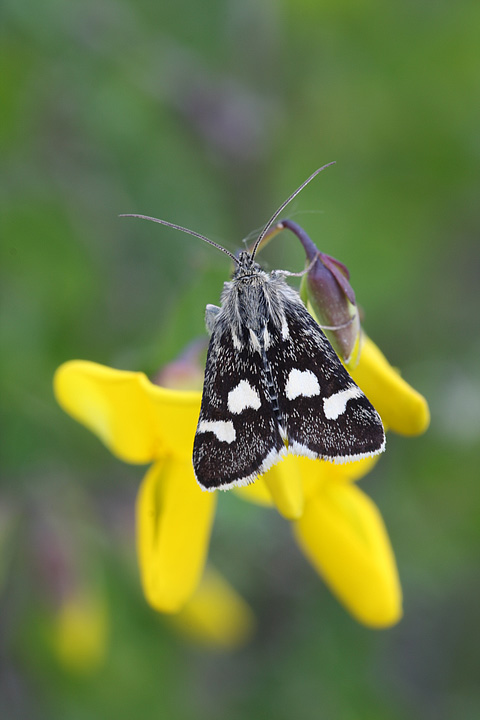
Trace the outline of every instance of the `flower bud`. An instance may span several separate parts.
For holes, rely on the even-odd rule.
[[[361,338],[360,331],[360,322],[353,289],[349,282],[349,272],[345,265],[331,256],[321,253],[303,229],[291,220],[281,220],[280,226],[295,233],[302,243],[310,266],[302,281],[301,292],[302,298],[319,323],[320,327],[324,330],[336,352],[345,364],[354,367],[359,360]]]

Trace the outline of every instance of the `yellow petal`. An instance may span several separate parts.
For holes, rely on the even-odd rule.
[[[321,487],[326,483],[352,482],[357,481],[366,475],[374,466],[377,463],[380,456],[377,455],[352,462],[340,463],[334,463],[323,460],[314,460],[303,457],[296,457],[295,460],[301,472],[303,491],[306,498],[316,494]]]
[[[178,614],[172,616],[172,621],[184,632],[197,642],[218,647],[224,649],[232,649],[246,643],[252,636],[255,625],[253,613],[248,605],[219,573],[208,567],[197,590],[184,606]]]
[[[337,464],[328,463],[331,469],[330,472],[332,479],[344,479],[352,482],[360,480],[362,478],[371,471],[380,459],[381,455],[376,455],[374,456],[368,457],[352,462]]]
[[[200,580],[204,567],[216,504],[216,494],[201,490],[194,477],[191,460],[170,457],[158,462],[151,467],[141,485],[137,500],[137,550],[143,590],[148,602],[156,609],[163,612],[177,612],[194,592]]]
[[[324,485],[321,492],[309,499],[301,519],[295,523],[296,537],[305,554],[339,599],[358,621],[372,627],[388,627],[398,622],[402,614],[402,595],[395,560],[383,521],[376,506],[356,485],[328,483]]]
[[[251,503],[266,506],[272,506],[273,502],[271,494],[264,482],[264,475],[248,485],[235,487],[234,486],[233,492],[241,498]]]
[[[69,414],[96,434],[114,454],[124,461],[135,463],[148,463],[164,454],[177,454],[186,458],[191,456],[195,431],[199,413],[201,394],[197,392],[176,391],[159,387],[151,383],[143,373],[116,370],[89,361],[70,361],[57,368],[54,379],[54,389],[58,403]]]
[[[303,511],[305,499],[316,493],[324,482],[351,482],[359,480],[369,472],[378,461],[380,456],[375,456],[349,463],[337,464],[320,460],[314,460],[301,456],[288,455],[284,461],[273,467],[265,474],[249,485],[233,488],[234,492],[244,500],[264,506],[276,505],[278,511],[288,519],[294,520],[299,518]]]
[[[104,659],[106,649],[108,630],[108,618],[104,598],[99,592],[85,591],[66,597],[61,606],[53,628],[53,638],[54,648],[62,664],[72,671],[81,673],[90,672],[97,669]]]
[[[304,506],[304,498],[302,484],[302,479],[299,464],[296,458],[290,455],[286,457],[283,461],[271,467],[263,477],[265,484],[270,492],[274,503],[280,513],[288,519],[293,520],[298,519],[302,514]]]
[[[428,427],[430,420],[429,408],[425,398],[410,386],[390,364],[378,348],[369,338],[365,336],[359,363],[357,367],[349,370],[352,377],[365,393],[379,413],[390,430],[405,435],[417,435],[423,433]]]

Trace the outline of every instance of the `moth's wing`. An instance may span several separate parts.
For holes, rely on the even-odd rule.
[[[244,485],[252,482],[278,460],[286,451],[269,398],[262,356],[259,351],[253,350],[247,334],[241,338],[235,337],[235,343],[228,325],[217,323],[212,334],[208,351],[201,408],[193,449],[193,465],[196,478],[201,487],[208,490],[227,489],[235,485]]]
[[[326,459],[337,462],[351,461],[383,452],[385,444],[385,435],[380,416],[344,368],[324,334],[304,306],[299,304],[285,306],[286,323],[288,330],[266,352],[278,394],[278,402],[282,421],[288,441],[289,451],[294,454]]]

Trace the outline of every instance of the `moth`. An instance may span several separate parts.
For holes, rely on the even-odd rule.
[[[231,280],[225,283],[219,306],[207,305],[205,317],[210,339],[207,356],[201,408],[193,446],[193,469],[200,487],[209,491],[250,484],[288,453],[336,462],[349,462],[380,453],[385,449],[385,435],[380,416],[343,366],[319,325],[307,310],[297,291],[286,282],[286,276],[294,274],[283,271],[265,272],[254,259],[262,240],[287,204],[326,166],[314,172],[277,210],[260,233],[251,252],[242,251],[237,256],[200,234],[169,222],[141,215],[127,215],[154,221],[199,237],[229,255],[236,265]]]

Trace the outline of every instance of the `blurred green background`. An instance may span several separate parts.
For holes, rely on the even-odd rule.
[[[266,717],[308,719],[479,718],[480,630],[479,516],[480,372],[479,302],[480,8],[479,0],[395,2],[336,0],[211,0],[150,3],[145,0],[4,0],[1,12],[2,91],[0,137],[2,160],[1,233],[1,315],[2,479],[0,495],[0,717],[10,719],[165,718],[175,720]],[[405,618],[393,630],[373,631],[356,624],[336,601],[294,545],[288,525],[276,513],[244,505],[230,494],[222,495],[210,552],[217,566],[250,603],[259,621],[255,639],[243,649],[228,653],[197,647],[147,606],[141,594],[134,557],[133,516],[135,495],[144,468],[124,466],[56,406],[50,385],[55,368],[69,358],[83,358],[126,369],[153,372],[203,331],[203,307],[217,300],[229,270],[227,258],[202,242],[155,225],[117,218],[119,213],[141,212],[186,225],[235,250],[315,168],[334,159],[338,163],[321,174],[287,210],[321,248],[348,264],[369,333],[407,380],[428,398],[432,412],[431,429],[421,439],[390,438],[387,454],[361,485],[381,509],[395,550],[404,591]],[[109,630],[103,660],[88,672],[76,672],[58,657],[51,640],[56,604],[66,582],[94,589],[106,599]],[[303,250],[287,233],[261,253],[264,266],[300,270]]]

